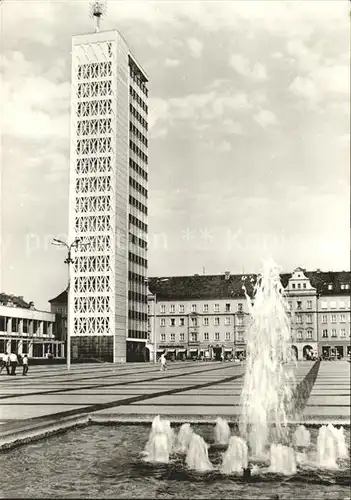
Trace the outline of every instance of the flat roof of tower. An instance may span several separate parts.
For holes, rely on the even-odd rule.
[[[133,64],[137,69],[144,82],[148,82],[149,80],[147,73],[132,52],[128,43],[123,36],[118,30],[105,30],[107,31],[92,32],[80,34],[76,34],[72,36],[72,45],[79,45],[84,43],[88,43],[93,41],[100,42],[108,41],[120,37],[126,45],[128,49],[129,53],[129,57]]]

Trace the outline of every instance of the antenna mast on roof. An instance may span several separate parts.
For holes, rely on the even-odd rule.
[[[90,15],[91,17],[95,17],[96,22],[95,31],[96,33],[100,31],[100,21],[101,17],[106,15],[107,5],[107,0],[101,0],[99,1],[91,2],[90,5]]]
[[[202,269],[203,271],[203,275],[207,274],[206,273],[205,267],[204,265]]]

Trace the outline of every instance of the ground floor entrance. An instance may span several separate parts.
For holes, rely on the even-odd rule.
[[[127,345],[126,360],[128,362],[145,362],[150,360],[150,354],[149,350],[146,346],[146,342],[131,341],[127,340]]]
[[[323,359],[328,359],[332,360],[337,359],[342,359],[347,357],[350,353],[350,346],[345,344],[344,345],[338,344],[328,344],[324,343],[321,347],[321,355]]]

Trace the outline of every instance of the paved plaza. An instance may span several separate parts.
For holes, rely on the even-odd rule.
[[[32,366],[27,377],[23,377],[20,370],[15,378],[2,373],[0,377],[0,437],[4,437],[7,432],[23,428],[29,429],[39,424],[44,427],[46,422],[61,422],[68,418],[90,415],[93,420],[98,422],[131,420],[150,421],[156,415],[162,415],[174,421],[212,421],[219,415],[230,421],[235,421],[240,413],[240,397],[245,367],[239,364],[215,362],[175,362],[169,364],[167,371],[161,373],[159,365],[141,363],[120,365],[100,364],[73,365],[69,373],[64,366]],[[322,362],[315,382],[301,418],[309,422],[336,421],[348,422],[350,417],[350,363],[341,362]],[[298,362],[296,376],[298,382],[302,381],[313,366],[312,362]]]

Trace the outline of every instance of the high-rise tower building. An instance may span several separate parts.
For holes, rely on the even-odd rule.
[[[147,337],[147,251],[148,113],[147,76],[130,51],[122,36],[116,31],[98,32],[74,36],[72,42],[71,130],[69,233],[70,242],[79,237],[81,243],[75,253],[71,278],[69,311],[73,361],[77,357],[102,359],[118,362],[144,360]]]

